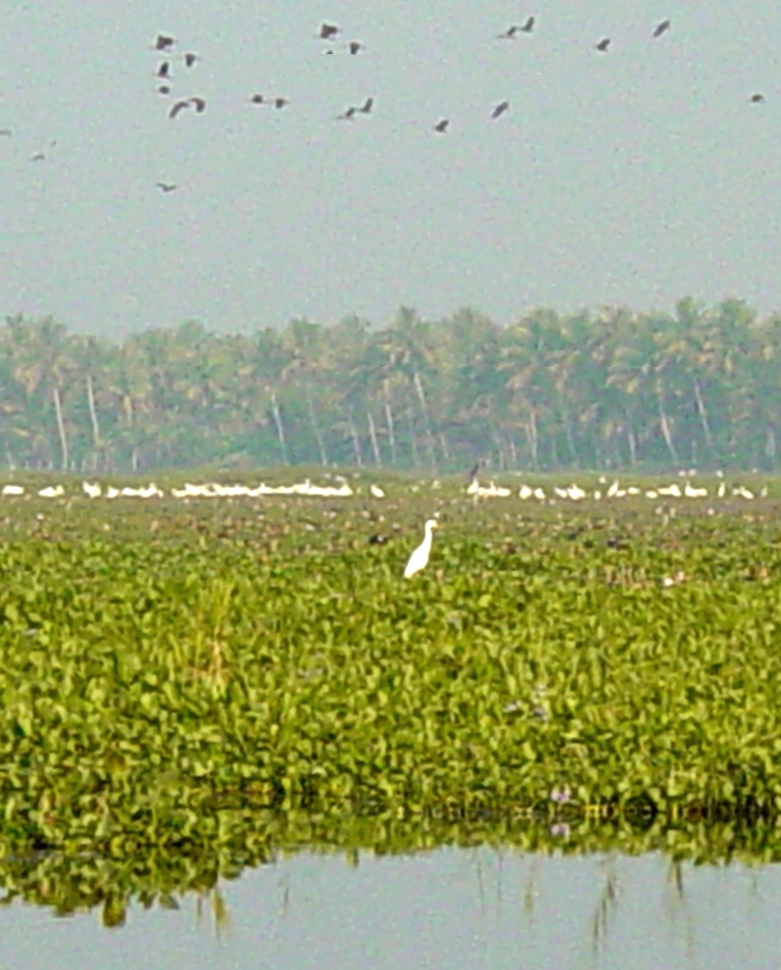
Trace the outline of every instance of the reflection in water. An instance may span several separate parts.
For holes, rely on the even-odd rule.
[[[200,891],[147,910],[137,902],[129,907],[124,927],[109,932],[91,915],[55,920],[48,909],[14,904],[0,912],[0,965],[33,969],[168,968],[276,967],[280,970],[339,970],[440,968],[500,970],[522,966],[604,970],[668,970],[672,968],[766,968],[776,966],[781,948],[781,867],[769,865],[756,872],[739,863],[727,866],[672,863],[661,854],[543,855],[496,849],[448,847],[414,855],[378,856],[371,853],[299,853]]]

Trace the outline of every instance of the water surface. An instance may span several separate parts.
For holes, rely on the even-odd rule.
[[[300,853],[220,882],[215,892],[180,896],[178,910],[130,905],[125,926],[107,930],[96,911],[58,919],[49,908],[14,902],[0,911],[0,969],[57,970],[155,970],[262,967],[283,970],[412,970],[436,968],[503,970],[507,968],[614,968],[622,970],[670,970],[674,968],[773,968],[781,965],[781,871],[777,864],[760,867],[681,864],[678,871],[659,853],[630,857],[619,855],[554,856],[488,849],[449,848],[411,855],[389,856]]]

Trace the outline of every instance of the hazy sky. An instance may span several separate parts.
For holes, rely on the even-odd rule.
[[[0,128],[12,128],[13,137],[0,137],[0,313],[52,314],[73,329],[109,335],[196,318],[221,331],[282,324],[299,315],[327,324],[353,312],[384,324],[403,303],[432,318],[469,304],[505,323],[535,305],[561,309],[627,303],[639,309],[666,308],[684,294],[711,302],[736,294],[765,312],[781,308],[781,157],[781,6],[761,0],[637,0],[543,0],[429,0],[374,4],[343,0],[299,0],[295,3],[131,0],[0,0]],[[157,94],[153,40],[159,30],[175,36],[173,95],[206,97],[207,110],[168,119],[169,101]],[[323,20],[339,24],[345,33],[330,57],[315,34]],[[532,13],[538,17],[533,33],[507,42],[495,36]],[[292,103],[281,112],[247,103],[252,92],[285,95]],[[334,117],[369,96],[376,98],[373,113],[345,123]],[[354,58],[345,52],[344,42],[355,37],[367,48]],[[191,48],[203,59],[189,71],[179,57]],[[665,17],[673,29],[654,41],[650,32]],[[444,116],[452,120],[446,135],[435,135],[431,125]],[[506,98],[511,110],[493,122],[490,109]],[[613,40],[607,55],[593,49],[603,35]],[[179,189],[163,196],[156,182],[173,181]],[[764,104],[748,103],[754,92],[765,94]]]

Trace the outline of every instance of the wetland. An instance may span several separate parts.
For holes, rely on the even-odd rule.
[[[383,477],[381,499],[366,476],[351,481],[353,494],[336,498],[289,495],[173,499],[162,481],[163,497],[88,500],[75,479],[53,498],[36,494],[43,481],[30,477],[24,494],[0,498],[0,690],[0,793],[0,876],[7,903],[33,904],[59,916],[95,910],[106,928],[123,926],[129,911],[172,910],[188,899],[212,899],[226,881],[314,850],[356,859],[441,851],[512,853],[515,858],[664,858],[677,886],[683,867],[703,864],[751,867],[778,862],[781,797],[781,738],[778,733],[781,486],[773,478],[747,482],[755,499],[717,494],[714,480],[703,498],[590,497],[597,482],[584,481],[584,500],[522,501],[517,478],[508,475],[508,497],[477,500],[460,481]],[[412,580],[401,575],[430,515],[438,517],[430,561]],[[553,495],[550,479],[529,482]]]

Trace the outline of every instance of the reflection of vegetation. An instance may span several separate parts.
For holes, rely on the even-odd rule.
[[[592,922],[592,940],[594,951],[599,951],[606,941],[607,937],[609,917],[616,907],[619,899],[619,883],[615,865],[615,857],[611,856],[606,861],[605,884],[599,898]]]
[[[354,856],[361,848],[382,855],[430,851],[433,846],[502,847],[531,854],[611,854],[614,864],[618,853],[638,854],[663,851],[673,844],[678,857],[702,863],[729,860],[753,862],[781,861],[781,841],[773,826],[760,825],[737,833],[731,826],[697,827],[672,831],[660,823],[642,833],[626,825],[585,823],[574,827],[566,844],[550,836],[548,824],[477,823],[448,825],[421,818],[402,822],[392,816],[371,819],[310,817],[297,813],[286,816],[264,811],[249,811],[242,813],[243,831],[234,830],[230,846],[138,851],[109,855],[87,854],[70,856],[61,852],[41,852],[6,857],[0,864],[0,882],[5,888],[5,904],[17,899],[53,908],[60,916],[91,908],[101,908],[105,926],[122,926],[128,905],[177,909],[181,895],[195,892],[199,919],[208,911],[216,933],[227,930],[230,918],[217,879],[237,876],[244,867],[273,864],[281,851],[290,854],[299,851],[339,852]],[[609,868],[592,923],[594,946],[604,943],[610,915],[620,895],[616,869]],[[527,916],[531,920],[538,875],[533,858],[524,898]]]
[[[527,851],[664,851],[673,859],[780,859],[781,840],[774,826],[781,784],[781,746],[777,731],[779,573],[781,550],[771,502],[752,504],[750,514],[661,517],[639,514],[640,506],[582,506],[559,518],[560,507],[529,508],[517,499],[480,507],[447,486],[425,496],[389,481],[386,501],[359,497],[334,507],[304,500],[183,507],[166,501],[150,506],[19,500],[0,524],[0,694],[0,880],[9,894],[55,906],[61,912],[101,905],[107,925],[121,925],[128,900],[171,907],[183,891],[209,892],[224,878],[304,844],[399,853],[445,844],[516,846]],[[399,579],[419,522],[437,503],[443,525],[428,569],[413,583]],[[405,540],[374,547],[367,542],[390,506]],[[668,589],[660,580],[682,568],[686,579]]]
[[[215,935],[219,938],[226,932],[230,924],[228,909],[223,895],[219,888],[216,886],[198,893],[196,908],[196,915],[199,922],[203,919],[205,905],[208,906]]]

